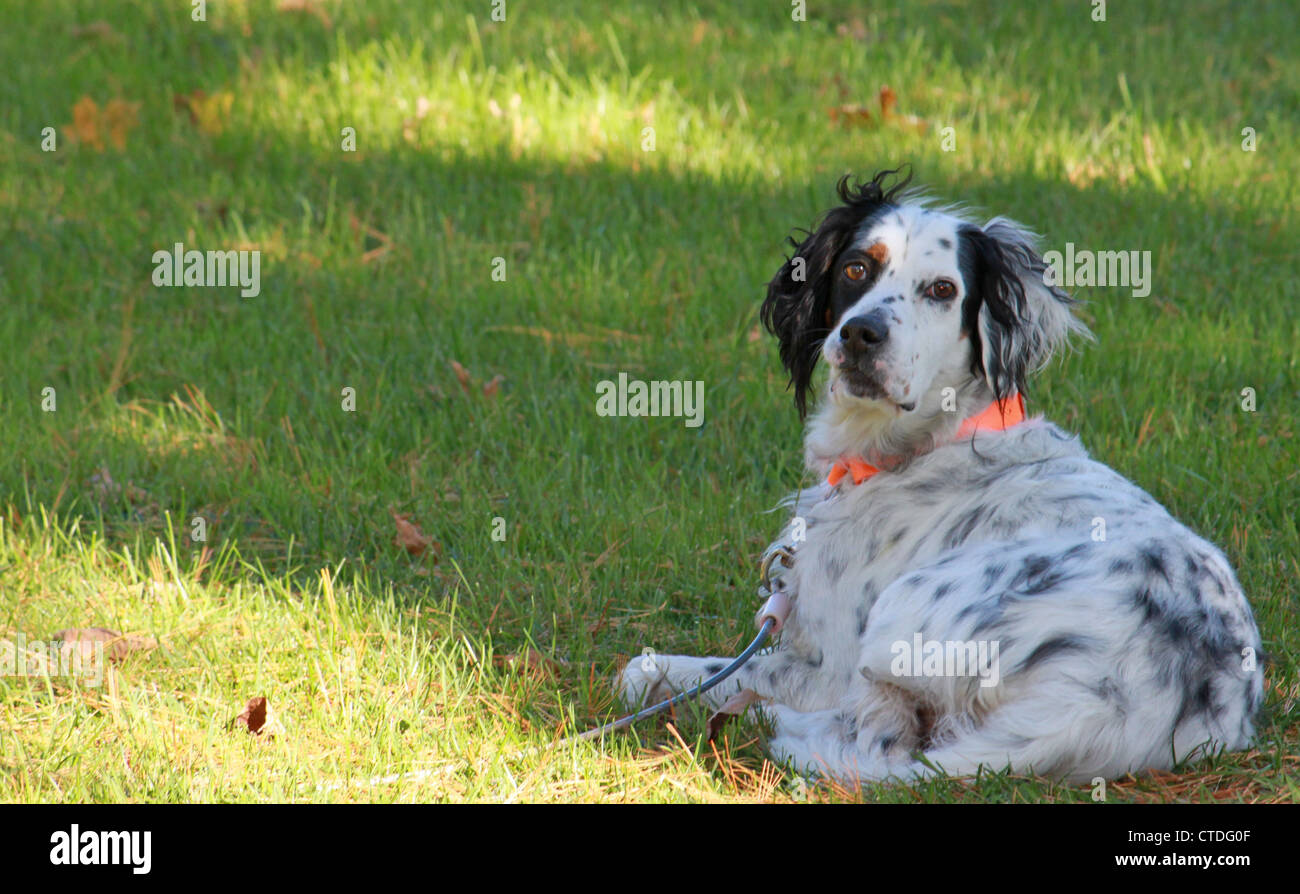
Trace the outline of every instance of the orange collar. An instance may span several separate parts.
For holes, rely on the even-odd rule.
[[[1023,396],[1018,393],[1001,402],[995,401],[979,413],[965,419],[955,435],[955,439],[961,439],[973,434],[977,429],[1004,430],[1022,422],[1026,417]],[[835,487],[847,474],[851,474],[853,483],[857,485],[878,473],[879,469],[858,457],[843,457],[831,467],[827,482],[830,486]]]

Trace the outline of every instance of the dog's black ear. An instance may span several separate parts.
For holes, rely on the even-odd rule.
[[[831,318],[831,294],[835,273],[834,263],[863,225],[881,212],[910,182],[911,174],[887,189],[884,184],[902,168],[879,172],[870,182],[855,184],[847,174],[837,183],[837,192],[843,204],[824,215],[815,232],[804,231],[802,242],[790,237],[789,242],[795,251],[769,283],[760,314],[764,325],[778,339],[782,363],[789,372],[800,417],[806,415],[808,394],[821,345],[834,322]]]
[[[1074,317],[1070,309],[1075,302],[1061,288],[1048,284],[1047,265],[1034,246],[1034,236],[1014,221],[996,217],[982,229],[973,225],[960,230],[959,263],[968,287],[963,306],[963,327],[972,344],[971,373],[984,378],[997,401],[1025,390],[1027,376],[1043,366],[1057,348],[1066,343],[1071,333],[1091,337],[1086,327]]]

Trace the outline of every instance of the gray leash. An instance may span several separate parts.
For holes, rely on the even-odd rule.
[[[723,669],[694,687],[655,705],[583,733],[558,741],[556,746],[603,737],[607,733],[630,726],[639,720],[664,712],[677,705],[694,698],[715,687],[739,670],[762,646],[769,638],[781,630],[790,611],[790,601],[782,587],[772,588],[770,577],[771,564],[779,557],[787,568],[793,563],[793,548],[779,547],[765,556],[761,568],[760,593],[767,592],[769,596],[756,617],[759,632],[746,648]]]

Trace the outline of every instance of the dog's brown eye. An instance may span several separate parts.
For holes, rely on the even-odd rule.
[[[954,297],[956,293],[956,288],[955,284],[947,280],[938,280],[930,285],[926,292],[927,296],[939,300],[948,300]]]
[[[865,277],[867,270],[864,264],[858,262],[854,262],[845,266],[844,270],[845,276],[851,280],[858,281]]]

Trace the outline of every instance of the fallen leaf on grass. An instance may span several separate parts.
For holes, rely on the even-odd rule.
[[[451,360],[450,365],[460,385],[467,395],[471,392],[471,378],[469,373],[465,367],[455,360]]]
[[[395,247],[391,237],[359,219],[355,214],[349,214],[349,227],[354,236],[360,241],[363,249],[361,260],[362,264],[368,264],[384,256]]]
[[[410,521],[410,514],[399,514],[390,507],[389,511],[397,530],[395,542],[409,553],[413,555],[421,555],[432,545],[432,554],[436,560],[441,550],[441,545],[431,538],[423,533],[417,525]]]
[[[361,261],[365,265],[381,258],[393,249],[393,244],[390,237],[384,234],[368,228],[367,235],[380,243],[374,247],[367,250],[362,254]]]
[[[269,739],[283,734],[284,728],[277,719],[265,696],[250,698],[243,711],[227,725],[233,728],[242,729],[253,735]]]
[[[461,388],[466,395],[472,395],[481,390],[482,395],[489,400],[494,399],[498,396],[501,384],[506,380],[503,374],[497,374],[489,381],[485,383],[480,387],[475,384],[473,377],[467,369],[456,360],[451,360],[449,364]]]
[[[333,25],[331,18],[314,0],[281,0],[277,10],[283,13],[287,12],[302,13],[314,16],[327,29],[332,29]]]
[[[897,96],[894,90],[887,85],[882,85],[879,91],[879,101],[882,119],[889,120],[894,116],[897,103]]]
[[[158,642],[151,637],[133,634],[124,635],[107,628],[96,627],[92,628],[70,628],[57,631],[51,636],[53,640],[62,642],[64,651],[79,651],[85,657],[93,656],[96,644],[103,644],[105,655],[112,661],[121,661],[132,652],[148,650],[156,648]]]
[[[267,712],[267,699],[263,697],[255,697],[249,700],[244,710],[234,719],[234,724],[239,726],[254,734],[258,734],[265,724]]]
[[[494,657],[494,664],[498,667],[504,667],[520,671],[534,677],[554,677],[557,670],[568,663],[546,656],[536,649],[530,647],[522,653],[514,653],[504,656],[498,655]]]
[[[709,718],[707,723],[708,741],[712,742],[731,718],[743,714],[750,705],[765,700],[751,689],[742,689],[730,698]]]
[[[139,104],[117,99],[110,100],[101,110],[96,101],[88,96],[82,96],[73,106],[73,123],[64,126],[72,142],[90,146],[97,151],[104,151],[104,134],[106,130],[110,142],[118,150],[125,149],[128,132],[138,123],[137,112]]]
[[[212,136],[221,134],[225,128],[225,123],[233,106],[234,94],[228,91],[222,91],[209,95],[203,89],[198,89],[187,95],[179,94],[173,97],[173,108],[185,111],[193,124],[203,133]]]
[[[897,96],[894,90],[887,85],[882,85],[879,92],[879,99],[882,120],[911,127],[922,133],[927,130],[928,124],[922,119],[913,115],[901,115],[896,112],[897,102]]]
[[[922,133],[928,128],[928,124],[921,118],[911,115],[904,115],[897,112],[898,99],[895,91],[887,85],[882,85],[878,91],[879,119],[881,123],[899,126],[908,126]],[[847,126],[873,126],[876,121],[867,105],[858,103],[845,103],[828,108],[827,113],[832,123]]]
[[[103,151],[103,142],[99,132],[99,112],[98,105],[91,97],[83,96],[73,105],[73,123],[67,128],[73,141],[90,145],[99,151]]]
[[[873,121],[873,117],[870,111],[865,105],[857,104],[841,104],[827,109],[828,116],[833,124],[841,124],[845,126],[862,125],[870,125]]]

